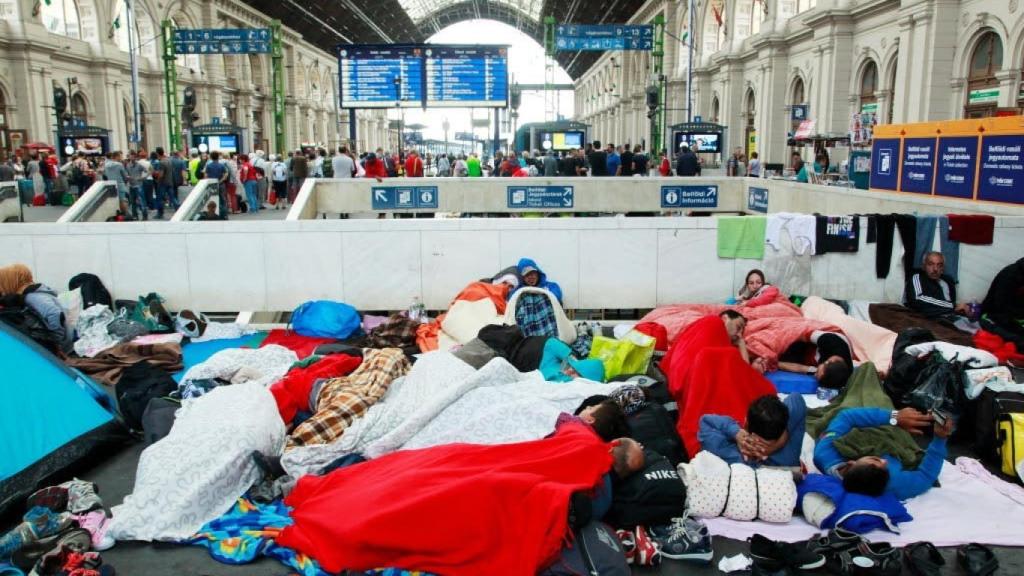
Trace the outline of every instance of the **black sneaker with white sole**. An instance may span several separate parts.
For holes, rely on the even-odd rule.
[[[777,542],[769,539],[760,534],[756,534],[749,539],[750,545],[750,555],[755,564],[759,563],[768,566],[780,566],[803,570],[813,570],[825,566],[826,558],[821,554],[807,549],[805,545],[792,544],[784,542]]]
[[[648,531],[651,537],[660,548],[662,557],[670,559],[710,563],[713,558],[713,552],[711,544],[711,537],[706,528],[703,524],[688,518],[674,518],[672,524],[650,527]]]

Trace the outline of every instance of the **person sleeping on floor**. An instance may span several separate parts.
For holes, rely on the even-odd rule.
[[[879,408],[844,408],[832,420],[814,448],[814,465],[823,473],[842,480],[843,488],[848,492],[877,496],[887,493],[901,500],[906,500],[924,493],[935,484],[943,465],[947,453],[946,442],[953,429],[952,418],[941,419],[932,414],[922,413],[912,408],[890,411]],[[926,428],[932,427],[934,435],[917,470],[905,470],[899,459],[886,453],[849,460],[843,457],[835,446],[835,442],[854,429],[887,426],[899,426],[914,435],[921,435]]]
[[[839,390],[845,386],[853,371],[853,356],[850,344],[846,337],[838,333],[816,330],[809,335],[807,341],[793,343],[780,358],[778,364],[779,370],[801,374],[812,374],[821,387]]]

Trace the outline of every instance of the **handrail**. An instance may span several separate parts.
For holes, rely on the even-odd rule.
[[[118,207],[118,196],[117,185],[115,181],[97,180],[88,189],[56,222],[61,223],[84,222],[95,221],[97,211],[108,205],[110,200],[114,199],[114,209],[107,215],[100,217],[97,221],[105,221],[107,217],[115,214]]]
[[[212,200],[219,204],[219,188],[215,179],[202,179],[194,186],[180,206],[171,217],[170,222],[182,222],[195,220],[204,209],[208,201]]]
[[[0,222],[6,222],[13,219],[20,222],[24,222],[24,214],[17,181],[2,181],[0,184]]]

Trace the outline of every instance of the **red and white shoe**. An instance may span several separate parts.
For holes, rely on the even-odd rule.
[[[634,564],[637,550],[635,536],[631,530],[616,530],[616,535],[621,543],[627,563],[631,565]]]
[[[656,566],[660,564],[662,557],[659,548],[656,543],[649,535],[643,526],[637,526],[635,530],[635,542],[636,550],[634,560],[634,564],[640,566]]]

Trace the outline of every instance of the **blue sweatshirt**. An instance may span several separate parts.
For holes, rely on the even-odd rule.
[[[789,439],[781,449],[770,455],[765,462],[745,462],[736,444],[735,437],[741,427],[732,417],[715,415],[705,415],[701,417],[698,433],[698,439],[703,449],[721,458],[729,464],[742,463],[755,467],[762,465],[791,467],[800,465],[800,456],[805,429],[806,406],[803,397],[799,394],[790,394],[783,401],[789,412],[788,427]]]
[[[879,408],[847,408],[839,412],[833,419],[815,447],[814,460],[816,467],[824,473],[840,478],[837,469],[848,461],[834,446],[834,442],[855,428],[863,428],[889,425],[891,411]],[[902,464],[898,459],[886,454],[880,455],[887,463],[890,478],[885,491],[903,501],[922,494],[934,485],[942,468],[946,454],[946,439],[935,436],[926,450],[924,458],[916,470],[904,470]]]

